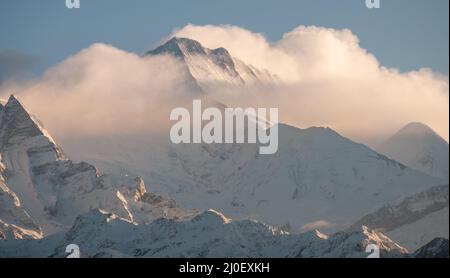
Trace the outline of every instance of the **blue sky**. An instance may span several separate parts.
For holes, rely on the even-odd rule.
[[[277,40],[285,33],[300,25],[314,25],[335,28],[350,28],[360,39],[361,45],[375,55],[383,66],[395,67],[405,71],[428,67],[448,75],[449,62],[449,0],[381,0],[381,9],[366,9],[365,0],[283,0],[279,1],[257,0],[238,1],[184,0],[155,1],[137,0],[81,0],[81,9],[66,9],[65,0],[0,0],[0,51],[13,50],[29,57],[35,57],[34,71],[39,72],[90,45],[96,42],[108,43],[125,50],[140,53],[153,46],[174,29],[190,23],[201,25],[206,24],[227,24],[236,25],[264,34],[271,40]]]

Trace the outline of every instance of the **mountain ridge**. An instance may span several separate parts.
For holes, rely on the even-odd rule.
[[[215,86],[222,86],[234,88],[244,88],[250,86],[255,86],[270,85],[277,82],[277,77],[271,74],[266,70],[261,70],[246,64],[240,60],[232,56],[225,48],[221,47],[214,49],[210,49],[202,46],[200,42],[188,38],[174,37],[152,50],[145,52],[144,57],[150,55],[162,55],[166,54],[171,55],[183,62],[190,76],[202,90],[209,91]]]
[[[311,220],[326,215],[348,217],[347,209],[355,211],[355,205],[359,210],[358,215],[372,206],[404,193],[428,188],[429,184],[439,181],[408,168],[342,136],[328,128],[311,128],[303,130],[287,125],[279,125],[281,145],[280,153],[269,157],[257,155],[257,145],[195,145],[188,148],[173,145],[168,159],[173,161],[169,170],[176,173],[180,168],[187,174],[181,177],[184,190],[203,190],[199,185],[208,185],[208,170],[227,176],[222,185],[216,179],[204,192],[213,205],[202,212],[179,208],[174,200],[148,192],[142,178],[132,179],[123,174],[116,176],[101,174],[97,168],[86,162],[74,163],[66,157],[57,157],[58,147],[40,128],[17,100],[12,99],[12,104],[0,110],[0,151],[1,158],[0,197],[6,196],[6,208],[0,207],[0,257],[30,256],[35,257],[65,257],[65,246],[77,241],[87,257],[171,257],[184,256],[207,257],[367,257],[365,247],[372,243],[380,245],[382,257],[408,257],[408,251],[383,234],[364,226],[359,229],[340,231],[329,236],[318,231],[315,227],[300,234],[286,232],[290,224],[281,229],[257,219],[250,214],[234,220],[216,209],[220,199],[231,201],[230,205],[238,211],[240,204],[245,204],[243,212],[261,208],[261,198],[266,198],[265,209],[292,220],[304,217],[316,209],[320,210]],[[365,193],[349,184],[348,177],[365,177],[357,180]],[[194,188],[186,187],[187,177],[198,179]],[[367,182],[375,169],[376,183]],[[291,177],[282,183],[285,187],[276,186],[282,177]],[[226,195],[219,195],[227,187],[232,189]],[[369,204],[363,209],[357,199]],[[343,200],[336,202],[338,195],[347,196]],[[385,183],[380,173],[386,174],[386,181],[397,179]],[[35,223],[30,221],[36,221],[36,230],[28,230]],[[328,187],[316,186],[332,181]],[[370,167],[357,167],[368,162]],[[306,207],[294,207],[305,202]],[[203,200],[196,194],[197,202]],[[336,170],[336,165],[345,166]],[[27,242],[19,239],[34,239]],[[354,200],[349,208],[349,200]],[[373,186],[382,183],[380,188]],[[180,192],[188,195],[189,191]],[[281,203],[284,210],[279,210]],[[124,239],[123,234],[130,236]]]
[[[362,258],[367,257],[366,246],[370,244],[377,244],[380,248],[380,256],[385,257],[401,257],[407,255],[407,250],[396,244],[382,234],[363,227],[358,231],[344,232],[328,237],[323,235],[316,231],[297,235],[292,235],[263,223],[252,220],[233,221],[219,213],[210,210],[201,213],[191,220],[178,222],[173,220],[161,218],[147,224],[137,226],[113,214],[97,210],[93,210],[78,217],[70,230],[62,236],[56,235],[41,240],[28,243],[29,249],[24,248],[25,241],[0,241],[0,258],[5,256],[12,257],[32,256],[45,257],[63,257],[68,256],[64,248],[75,241],[79,245],[82,257],[143,257],[150,258],[178,257],[213,258],[228,257],[232,258],[293,257],[313,258],[318,257],[347,257]],[[125,239],[122,234],[128,235]]]
[[[89,154],[85,157],[77,148],[77,157],[87,159],[108,173],[123,171],[130,174],[141,176],[152,185],[154,191],[174,198],[183,207],[204,210],[215,209],[235,219],[254,218],[275,226],[290,226],[293,231],[309,227],[314,227],[314,223],[327,223],[324,232],[337,231],[351,225],[361,217],[377,209],[386,203],[425,190],[431,186],[445,182],[411,169],[374,151],[368,147],[354,142],[340,135],[331,129],[321,127],[301,129],[279,123],[279,151],[273,155],[258,155],[258,144],[164,144],[165,141],[152,140],[152,146],[146,145],[148,138],[141,142],[128,138],[106,141],[102,139],[97,142],[92,141],[84,146]],[[131,156],[133,161],[127,160]]]

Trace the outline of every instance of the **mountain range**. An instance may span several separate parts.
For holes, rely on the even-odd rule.
[[[154,192],[169,196],[177,201],[180,206],[192,209],[206,210],[211,208],[220,211],[234,219],[256,219],[275,226],[289,228],[291,232],[307,231],[311,229],[319,228],[326,232],[334,232],[347,228],[361,217],[378,209],[387,203],[396,201],[438,185],[447,184],[445,180],[433,177],[419,171],[411,169],[374,151],[366,146],[356,143],[327,128],[314,127],[304,130],[279,123],[279,149],[275,155],[259,155],[257,144],[185,144],[177,145],[169,144],[163,140],[152,139],[152,145],[147,144],[146,139],[135,136],[131,138],[99,138],[83,144],[87,149],[72,148],[67,151],[78,160],[86,160],[99,167],[103,171],[111,175],[141,176],[152,188]]]
[[[22,241],[10,242],[0,242],[0,256],[17,257],[62,257],[66,256],[65,247],[75,242],[79,245],[82,257],[208,257],[303,257],[351,257],[360,258],[368,256],[365,249],[368,244],[377,244],[380,248],[380,255],[384,257],[399,257],[407,255],[407,250],[398,245],[380,233],[362,227],[360,231],[342,232],[329,237],[317,231],[313,231],[299,235],[289,234],[260,222],[250,220],[232,221],[220,213],[212,210],[201,213],[189,221],[177,221],[161,218],[149,224],[137,226],[113,214],[98,210],[94,210],[77,218],[71,229],[64,235],[57,234],[38,241],[26,242]]]
[[[39,121],[29,113],[15,97],[11,96],[7,102],[0,105],[0,257],[65,257],[65,247],[73,242],[80,245],[82,254],[88,257],[360,257],[366,257],[365,248],[370,244],[377,244],[383,257],[411,257],[414,251],[431,256],[442,253],[446,241],[433,241],[434,238],[448,238],[448,178],[441,171],[448,160],[440,156],[445,145],[428,130],[425,137],[432,147],[425,168],[397,161],[388,147],[383,148],[385,155],[342,136],[330,128],[314,127],[303,129],[278,123],[279,147],[277,154],[260,156],[257,144],[170,144],[166,137],[152,139],[146,134],[139,135],[90,138],[83,148],[63,141],[64,152]],[[278,79],[265,70],[257,69],[236,59],[225,48],[207,49],[198,42],[184,38],[174,38],[144,55],[172,55],[184,62],[193,84],[206,93],[211,84],[219,82],[231,87],[274,83]],[[413,143],[405,152],[417,149],[415,133],[401,131]],[[388,142],[402,142],[405,136],[395,136]],[[426,243],[432,244],[419,252]]]
[[[13,95],[5,105],[0,104],[0,151],[1,155],[0,174],[1,197],[0,208],[0,220],[4,228],[0,232],[3,238],[16,237],[37,238],[67,229],[79,214],[95,208],[104,209],[114,213],[131,222],[148,222],[167,213],[166,217],[182,217],[191,213],[187,211],[179,210],[173,200],[147,192],[143,180],[139,178],[122,177],[121,179],[113,178],[107,175],[101,175],[95,167],[85,162],[75,163],[68,159],[43,126],[27,112]]]

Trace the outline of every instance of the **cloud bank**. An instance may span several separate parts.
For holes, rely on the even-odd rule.
[[[220,26],[207,25],[203,26],[188,25],[172,32],[172,36],[188,37],[199,41],[207,47],[214,48],[222,46],[228,49],[232,55],[248,63],[276,74],[283,80],[283,85],[261,98],[261,94],[243,95],[247,103],[275,104],[279,106],[282,120],[300,127],[317,126],[329,126],[354,139],[365,142],[374,143],[394,132],[401,127],[411,121],[420,121],[430,126],[448,141],[449,113],[448,77],[425,68],[403,73],[396,69],[381,66],[374,55],[361,48],[357,36],[347,29],[340,30],[311,26],[300,26],[282,36],[279,41],[270,42],[262,35],[239,27],[226,25]],[[239,102],[245,100],[240,95]]]
[[[372,143],[391,134],[397,129],[411,121],[418,121],[428,124],[448,141],[449,94],[448,77],[426,69],[403,73],[395,69],[382,67],[374,55],[361,48],[357,37],[349,30],[340,30],[311,26],[301,26],[283,35],[279,41],[270,42],[264,36],[236,26],[202,26],[188,25],[174,31],[170,36],[188,37],[197,40],[209,48],[225,47],[232,55],[249,64],[277,75],[281,81],[277,86],[250,88],[231,94],[224,93],[219,87],[209,93],[215,98],[231,106],[254,107],[278,107],[281,121],[301,127],[316,126],[328,126],[357,141]],[[41,119],[56,137],[71,136],[83,136],[130,133],[144,129],[150,130],[169,124],[170,110],[194,94],[193,87],[182,64],[174,58],[167,56],[142,57],[102,44],[95,44],[51,68],[41,77],[30,82],[0,87],[0,96],[5,97],[11,93],[16,94],[37,117]]]
[[[6,99],[9,94],[14,93],[30,112],[43,122],[48,129],[59,138],[93,136],[113,134],[125,134],[139,130],[153,130],[169,123],[168,112],[176,102],[186,96],[186,89],[189,85],[186,73],[181,64],[175,59],[167,56],[143,58],[135,54],[126,52],[104,44],[94,44],[50,69],[39,79],[30,81],[26,84],[20,83],[0,88],[2,98]]]

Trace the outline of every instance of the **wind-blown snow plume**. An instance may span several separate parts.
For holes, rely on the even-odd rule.
[[[448,141],[448,117],[449,113],[448,98],[448,77],[424,68],[404,73],[392,68],[386,68],[379,64],[375,56],[360,47],[358,37],[347,29],[340,30],[311,26],[300,26],[285,34],[279,41],[270,42],[261,34],[255,33],[239,27],[227,25],[218,26],[208,25],[204,26],[188,25],[173,32],[174,36],[188,37],[197,40],[208,48],[224,47],[234,56],[258,68],[267,69],[284,81],[284,85],[262,98],[260,93],[244,95],[244,99],[240,96],[233,100],[241,102],[265,102],[280,107],[281,121],[304,127],[315,125],[328,125],[348,136],[364,141],[372,142],[393,132],[410,121],[420,121],[428,124]]]

